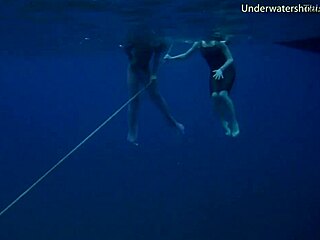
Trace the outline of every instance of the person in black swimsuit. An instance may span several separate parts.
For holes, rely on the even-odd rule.
[[[230,97],[230,93],[235,79],[236,73],[232,55],[221,34],[214,34],[209,40],[205,40],[194,42],[193,46],[186,52],[182,54],[174,56],[167,54],[165,55],[164,59],[168,60],[175,59],[183,59],[187,57],[198,49],[199,49],[201,54],[206,61],[210,69],[210,75],[209,82],[210,92],[215,108],[221,119],[222,125],[226,132],[226,135],[234,137],[238,136],[240,132],[238,123],[236,117],[234,105],[232,100]]]
[[[171,126],[175,127],[180,133],[184,133],[184,127],[181,123],[177,122],[169,112],[166,102],[159,92],[158,89],[157,73],[162,55],[167,49],[167,44],[163,39],[157,36],[153,32],[141,30],[133,33],[127,37],[126,43],[122,46],[128,57],[129,62],[128,71],[128,77],[127,81],[129,90],[129,98],[133,97],[138,92],[141,84],[145,86],[150,83],[147,89],[152,100],[166,118]],[[139,104],[139,98],[137,97],[130,102],[128,109],[128,127],[129,127],[127,139],[130,142],[137,145],[137,138],[138,128],[137,119]],[[152,60],[152,67],[150,63]]]

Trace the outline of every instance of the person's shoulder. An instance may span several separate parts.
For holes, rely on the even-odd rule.
[[[227,43],[226,41],[217,41],[216,44],[216,46],[223,49],[228,48]]]
[[[193,44],[194,47],[202,47],[202,41],[195,41]]]

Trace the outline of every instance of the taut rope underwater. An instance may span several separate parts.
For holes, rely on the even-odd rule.
[[[122,110],[132,101],[151,85],[152,81],[152,80],[141,89],[133,96],[129,99],[117,110],[110,116],[92,132],[67,154],[62,158],[53,166],[46,172],[36,181],[22,193],[13,201],[5,208],[0,212],[0,216],[1,216],[6,212],[15,204],[22,198],[27,194],[38,184],[61,164],[71,155],[79,148],[96,133],[111,120]]]

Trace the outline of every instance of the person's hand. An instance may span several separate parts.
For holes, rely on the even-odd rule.
[[[164,57],[164,60],[169,60],[173,58],[168,54],[167,53]]]
[[[151,82],[157,79],[157,76],[156,75],[152,75],[151,74],[150,79]]]
[[[213,75],[213,79],[214,77],[217,81],[218,80],[225,78],[223,76],[222,70],[220,69],[216,70],[211,71],[216,74]]]

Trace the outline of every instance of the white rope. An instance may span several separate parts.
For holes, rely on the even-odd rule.
[[[111,120],[123,109],[147,88],[149,87],[152,82],[151,80],[146,86],[139,91],[126,102],[117,110],[109,117],[99,126],[90,134],[75,147],[67,154],[62,158],[53,166],[46,172],[36,181],[21,194],[12,202],[5,208],[0,212],[0,216],[1,216],[15,204],[22,198],[27,194],[38,184],[53,171],[61,164],[71,155],[96,133],[105,125]]]

